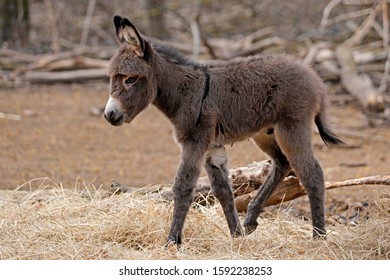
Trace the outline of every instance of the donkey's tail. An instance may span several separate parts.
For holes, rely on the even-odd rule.
[[[324,108],[321,108],[320,112],[316,115],[315,119],[315,123],[318,128],[320,136],[326,145],[333,144],[339,145],[341,144],[345,144],[345,142],[343,141],[337,136],[332,132],[327,123],[325,115]]]

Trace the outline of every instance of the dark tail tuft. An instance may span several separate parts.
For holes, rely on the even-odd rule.
[[[343,141],[331,131],[324,121],[322,120],[321,115],[322,114],[318,114],[315,118],[315,124],[317,125],[319,132],[320,135],[322,139],[326,145],[333,144],[339,145],[341,144],[345,144],[345,142]]]

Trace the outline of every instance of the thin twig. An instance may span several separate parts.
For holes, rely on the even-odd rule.
[[[84,21],[83,27],[83,31],[81,37],[80,44],[81,46],[85,46],[86,45],[90,27],[93,13],[96,2],[96,0],[89,0],[89,2],[86,14]]]
[[[381,8],[381,5],[375,5],[372,9],[369,15],[350,38],[343,43],[344,46],[353,46],[360,43],[367,34],[372,27],[373,27],[377,13]]]
[[[365,9],[359,10],[336,16],[330,19],[326,19],[326,22],[323,23],[324,25],[325,26],[321,25],[321,27],[324,28],[340,22],[369,15],[371,11],[371,8],[367,8]]]
[[[303,60],[304,63],[311,65],[313,62],[317,53],[318,53],[319,45],[317,44],[315,44],[311,46],[310,45],[309,50]]]
[[[219,58],[216,54],[213,47],[209,42],[207,38],[204,34],[204,33],[201,32],[200,35],[201,33],[201,38],[204,46],[205,46],[209,53],[212,58],[213,59],[217,59]]]
[[[328,24],[329,16],[331,12],[335,7],[341,3],[341,0],[331,0],[326,6],[323,11],[322,19],[320,24],[320,28],[323,29],[328,26]]]
[[[199,27],[198,20],[199,17],[197,15],[196,19],[193,20],[192,19],[190,23],[192,36],[193,38],[193,58],[195,61],[199,60],[200,49],[201,39]]]

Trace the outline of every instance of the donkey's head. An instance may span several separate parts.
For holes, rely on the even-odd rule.
[[[153,69],[148,62],[151,58],[153,50],[149,44],[140,34],[132,23],[126,18],[115,16],[114,19],[117,40],[120,45],[119,51],[112,59],[109,66],[110,86],[110,92],[109,99],[106,105],[104,113],[105,118],[113,125],[117,126],[121,125],[125,122],[129,122],[140,112],[153,102],[157,92],[156,77]]]

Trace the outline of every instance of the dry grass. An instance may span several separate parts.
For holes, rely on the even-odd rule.
[[[390,259],[390,191],[383,192],[370,207],[370,219],[355,226],[328,226],[329,234],[327,241],[312,241],[310,222],[294,218],[282,211],[269,215],[261,220],[261,226],[250,236],[235,239],[231,239],[219,205],[205,207],[199,206],[191,209],[186,222],[184,234],[184,243],[179,251],[165,250],[163,247],[170,223],[172,204],[155,200],[140,192],[106,196],[102,190],[93,190],[93,186],[86,186],[78,181],[74,190],[65,189],[59,184],[48,179],[41,179],[41,187],[34,191],[0,191],[0,259]]]

